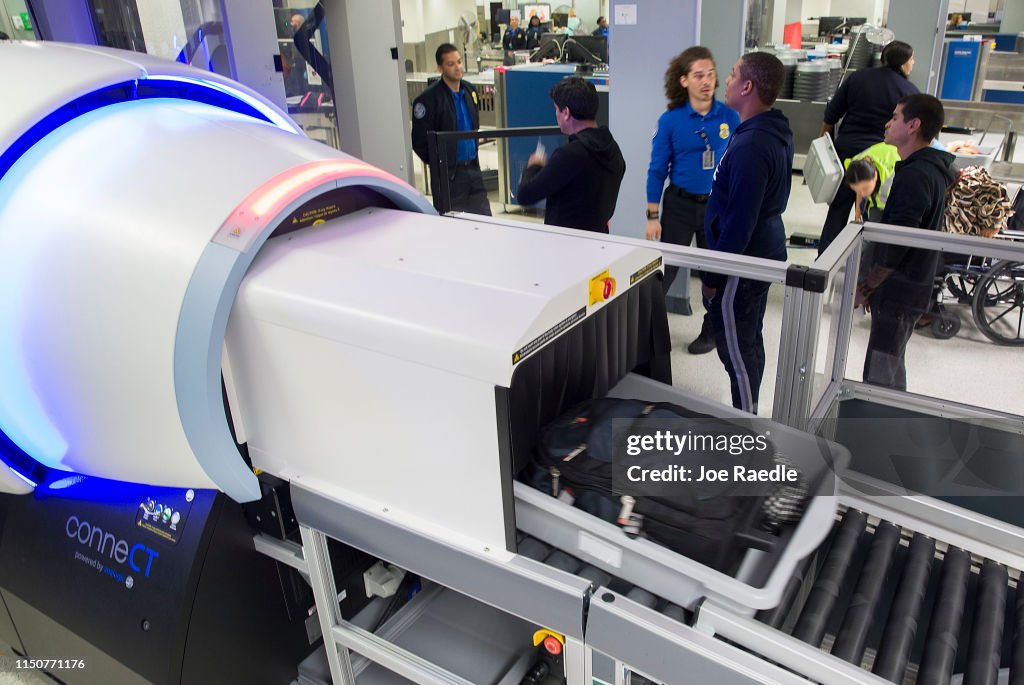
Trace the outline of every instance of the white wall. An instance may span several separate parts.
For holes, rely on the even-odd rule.
[[[424,35],[458,26],[460,17],[465,11],[476,17],[476,0],[422,0],[423,29]]]
[[[400,7],[402,26],[403,43],[415,43],[424,41],[425,34],[423,24],[423,0],[400,0]]]
[[[146,50],[149,54],[174,60],[178,53],[187,42],[184,23],[180,4],[164,2],[160,0],[139,0],[137,4],[139,19],[146,45]]]
[[[642,237],[645,226],[644,212],[646,208],[646,172],[650,160],[651,140],[658,118],[665,108],[663,89],[664,72],[671,58],[687,47],[696,44],[700,22],[700,0],[614,0],[612,4],[609,41],[610,67],[609,126],[625,157],[626,171],[619,193],[611,230],[613,234]],[[615,24],[615,7],[620,4],[637,6],[637,23],[633,25]]]
[[[409,106],[404,72],[400,60],[392,59],[390,48],[400,49],[401,39],[399,0],[324,0],[326,30],[331,39],[331,52],[338,125],[342,150],[408,181],[412,182]]]

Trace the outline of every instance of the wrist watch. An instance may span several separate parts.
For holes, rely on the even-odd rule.
[[[649,220],[655,220],[659,219],[659,213],[657,210],[653,210],[647,209],[646,212],[646,218]]]

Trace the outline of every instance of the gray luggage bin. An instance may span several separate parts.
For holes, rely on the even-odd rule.
[[[785,455],[806,477],[814,494],[800,523],[786,531],[773,553],[747,550],[735,576],[730,576],[645,539],[628,537],[619,526],[607,522],[520,482],[515,483],[517,529],[682,607],[692,610],[707,596],[745,616],[753,616],[758,610],[776,607],[799,561],[815,551],[829,535],[837,510],[837,477],[849,464],[850,453],[840,445],[776,423],[771,426],[771,438],[778,452]],[[612,397],[671,402],[710,415],[725,418],[751,419],[747,413],[631,373],[608,393]]]
[[[815,203],[830,203],[835,196],[841,183],[845,172],[842,162],[839,158],[830,136],[826,135],[814,139],[811,143],[803,170],[805,181],[810,190]]]

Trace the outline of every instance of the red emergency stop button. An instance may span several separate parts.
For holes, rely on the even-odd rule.
[[[552,655],[557,656],[561,654],[563,647],[562,643],[554,636],[549,635],[544,639],[543,644],[544,647],[547,652]]]
[[[589,298],[588,303],[590,307],[613,297],[616,291],[616,279],[610,276],[609,271],[605,271],[589,280]]]

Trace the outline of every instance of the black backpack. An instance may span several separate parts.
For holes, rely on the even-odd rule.
[[[785,509],[787,520],[773,520],[772,514],[781,509],[775,497],[724,495],[703,496],[696,492],[686,492],[685,486],[672,489],[683,491],[679,496],[619,496],[612,488],[613,419],[665,418],[674,420],[701,419],[699,425],[702,432],[713,429],[716,435],[754,434],[741,426],[672,404],[628,399],[601,398],[578,405],[541,430],[536,461],[540,474],[536,472],[531,484],[559,498],[571,490],[575,506],[622,527],[627,535],[646,537],[683,555],[719,570],[727,570],[734,566],[745,547],[770,550],[778,539],[773,533],[776,524],[794,522],[802,513],[807,488],[788,489]],[[794,493],[805,495],[793,504]]]

